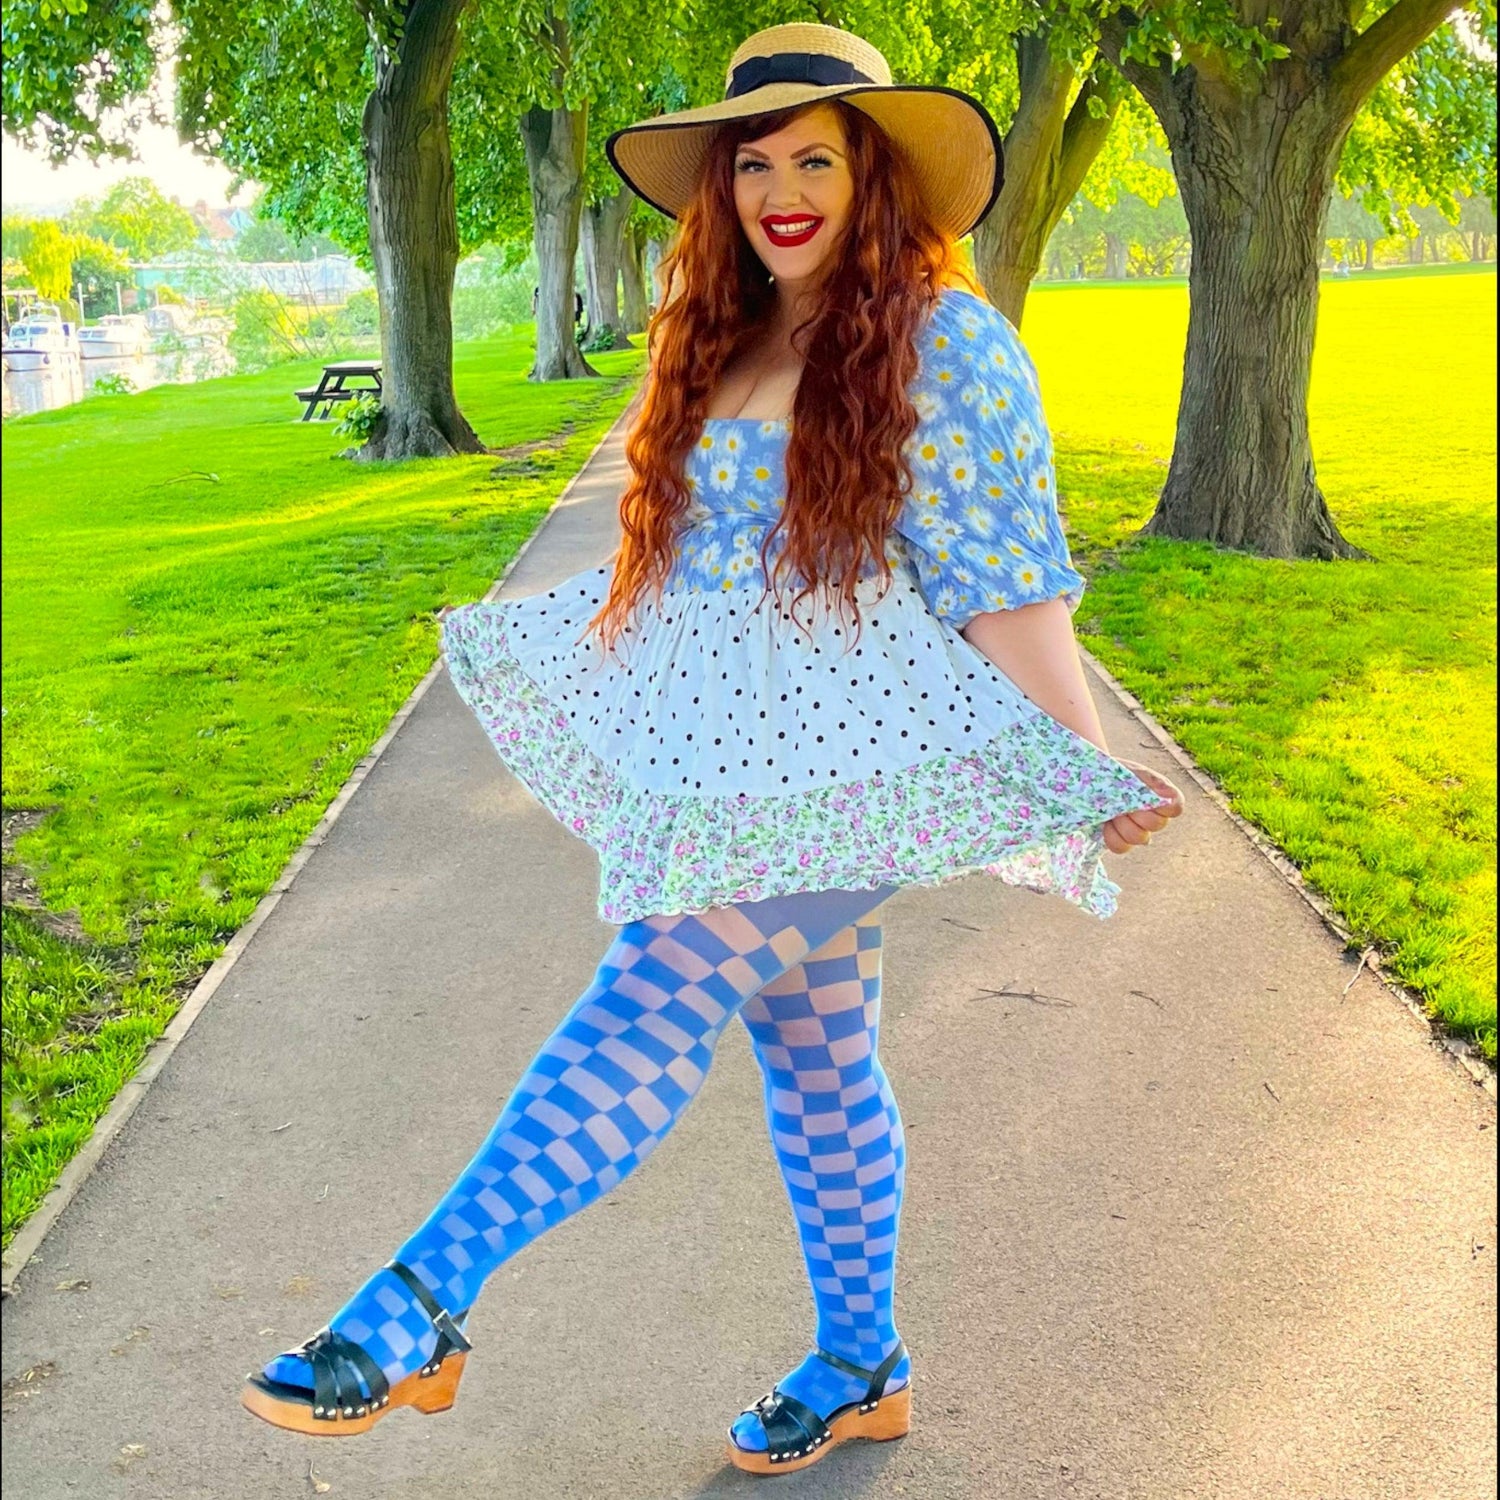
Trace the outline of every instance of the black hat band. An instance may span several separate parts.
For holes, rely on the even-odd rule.
[[[874,79],[856,68],[846,60],[823,54],[790,52],[750,58],[734,69],[725,98],[731,99],[772,83],[793,82],[819,86],[831,86],[849,83],[875,83]]]

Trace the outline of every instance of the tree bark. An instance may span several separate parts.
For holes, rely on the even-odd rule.
[[[1070,111],[1066,102],[1076,75],[1071,65],[1052,56],[1048,29],[1014,38],[1019,84],[1018,108],[1002,142],[1005,176],[999,200],[974,232],[975,268],[991,302],[1019,329],[1029,288],[1039,271],[1049,238],[1108,135],[1119,101],[1106,98],[1106,114],[1097,120],[1089,112],[1088,100],[1101,92],[1096,79],[1087,79]]]
[[[376,83],[362,114],[370,242],[380,312],[383,384],[380,417],[359,458],[441,457],[486,451],[457,406],[452,379],[452,293],[458,250],[453,161],[448,128],[448,90],[459,45],[458,22],[467,0],[413,0],[399,44],[388,50],[377,46]]]
[[[533,212],[535,254],[539,270],[539,291],[536,324],[536,357],[528,378],[539,381],[592,377],[599,373],[587,363],[574,340],[575,260],[579,244],[587,118],[587,105],[575,110],[535,106],[521,116],[520,125],[526,155]]]
[[[1315,96],[1282,97],[1279,91],[1236,99],[1233,110],[1204,90],[1188,68],[1172,78],[1168,138],[1193,242],[1189,324],[1176,437],[1168,480],[1144,534],[1210,541],[1272,557],[1365,558],[1370,555],[1341,537],[1317,483],[1308,426],[1308,392],[1319,295],[1318,261],[1332,182],[1348,123]]]
[[[1126,279],[1127,257],[1125,242],[1116,234],[1106,232],[1104,237],[1105,241],[1105,258],[1104,279],[1113,281]]]
[[[623,186],[601,204],[587,204],[583,210],[582,223],[586,285],[586,304],[591,328],[597,330],[605,326],[613,329],[614,337],[611,348],[629,348],[620,309],[619,286],[624,254],[624,228],[631,202],[630,190]]]
[[[622,241],[623,249],[621,264],[623,300],[623,325],[627,334],[645,333],[648,326],[648,299],[645,264],[645,240],[627,219]]]

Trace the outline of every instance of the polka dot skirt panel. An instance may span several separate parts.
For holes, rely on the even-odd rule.
[[[727,593],[670,589],[620,639],[611,655],[584,631],[608,591],[608,568],[600,568],[551,593],[509,603],[506,637],[517,664],[563,713],[581,740],[645,791],[675,793],[776,795],[909,767],[938,756],[963,753],[1039,711],[986,657],[930,615],[909,575],[899,569],[882,599],[877,579],[859,586],[860,631],[817,594],[797,608],[807,633],[793,627],[785,604],[746,588]]]

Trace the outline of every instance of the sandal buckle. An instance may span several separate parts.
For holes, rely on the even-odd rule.
[[[473,1347],[446,1309],[442,1309],[437,1317],[432,1320],[435,1329],[461,1352],[468,1352]]]

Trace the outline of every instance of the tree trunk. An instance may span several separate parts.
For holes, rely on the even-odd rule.
[[[1374,269],[1374,246],[1375,242],[1367,239],[1363,241],[1364,251],[1364,257],[1363,268],[1368,271]]]
[[[1048,29],[1014,37],[1019,85],[1017,110],[1003,140],[1004,180],[999,200],[974,231],[974,266],[990,300],[1017,329],[1021,325],[1026,297],[1040,267],[1049,238],[1106,139],[1120,101],[1104,96],[1096,79],[1087,79],[1070,111],[1066,105],[1075,76],[1071,63],[1052,57]],[[1088,100],[1098,94],[1106,98],[1107,111],[1101,120],[1089,114]]]
[[[1347,129],[1317,97],[1235,96],[1232,109],[1222,94],[1212,103],[1187,68],[1168,83],[1173,105],[1164,112],[1176,174],[1191,232],[1190,316],[1175,444],[1168,479],[1144,534],[1213,542],[1274,557],[1364,558],[1369,555],[1340,536],[1316,481],[1308,427],[1307,400],[1319,294],[1318,261],[1335,167]]]
[[[533,107],[520,117],[520,126],[526,154],[533,213],[535,255],[539,270],[539,292],[536,322],[536,358],[528,379],[542,381],[598,376],[581,354],[574,339],[575,263],[579,243],[587,117],[587,105],[574,110]]]
[[[362,115],[370,242],[380,312],[383,384],[380,417],[358,457],[390,459],[484,452],[484,447],[458,408],[452,382],[452,291],[458,251],[453,162],[448,127],[448,89],[459,45],[458,21],[466,0],[414,0],[399,45],[377,63],[376,83]]]
[[[620,273],[624,255],[623,232],[631,201],[629,189],[623,186],[604,203],[585,205],[582,218],[587,305],[590,327],[595,330],[608,326],[615,333],[611,347],[616,349],[631,347],[624,331],[619,298]]]
[[[1116,234],[1105,232],[1105,258],[1104,279],[1117,281],[1126,279],[1127,267],[1127,248],[1125,242]]]
[[[637,334],[646,332],[648,325],[648,300],[645,265],[645,242],[637,229],[627,220],[623,237],[623,250],[621,264],[623,299],[623,324],[626,334]]]
[[[669,242],[654,238],[647,238],[643,260],[646,271],[647,288],[650,308],[654,310],[659,309],[665,294],[665,289],[660,286],[662,262],[666,256]]]

